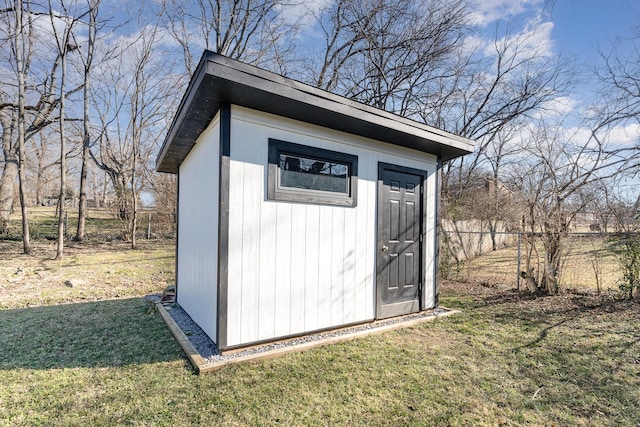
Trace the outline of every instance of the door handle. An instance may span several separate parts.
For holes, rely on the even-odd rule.
[[[382,249],[383,252],[388,251],[389,247],[388,249],[388,246],[384,245],[383,244]]]

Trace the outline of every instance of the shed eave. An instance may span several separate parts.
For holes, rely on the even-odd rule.
[[[361,136],[437,155],[444,161],[473,152],[474,146],[473,141],[382,110],[377,109],[211,52],[207,50],[203,55],[178,109],[156,161],[156,169],[161,172],[176,173],[198,138],[218,112],[220,103],[224,102]]]

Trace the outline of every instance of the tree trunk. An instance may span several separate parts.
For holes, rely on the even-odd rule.
[[[9,153],[5,153],[5,162],[2,174],[0,178],[0,234],[8,233],[9,222],[13,207],[15,190],[15,184],[18,173],[18,159],[16,153]]]
[[[539,291],[538,273],[532,265],[532,261],[535,250],[535,223],[533,219],[534,204],[530,204],[529,209],[530,221],[528,225],[523,214],[522,219],[522,227],[525,249],[526,258],[525,259],[525,270],[520,272],[520,276],[525,279],[529,290],[534,293]]]
[[[16,63],[18,70],[18,148],[19,165],[18,167],[19,183],[19,195],[21,208],[22,228],[23,254],[28,254],[31,252],[30,243],[30,237],[28,217],[27,204],[25,192],[26,179],[25,170],[26,157],[25,150],[25,69],[22,56],[23,50],[23,46],[18,46],[16,50]],[[16,37],[17,43],[23,43],[22,1],[18,0],[16,7],[16,27],[18,32]]]
[[[542,281],[541,285],[541,289],[545,294],[550,295],[554,295],[558,294],[559,290],[559,279],[558,275],[559,269],[555,265],[555,255],[550,253],[545,253],[545,262]]]
[[[84,67],[83,109],[84,113],[83,122],[83,127],[82,164],[81,168],[77,227],[75,240],[79,242],[84,241],[86,215],[87,187],[87,168],[90,160],[89,156],[90,134],[89,102],[90,94],[90,78],[96,28],[97,4],[91,5],[90,16],[88,45],[87,58]]]
[[[65,53],[62,52],[61,64],[60,91],[61,96],[60,101],[59,134],[60,132],[60,181],[59,206],[57,247],[55,259],[61,259],[63,255],[64,245],[65,224],[64,221],[65,217],[66,179],[66,155],[65,132],[64,124],[65,124],[64,116],[65,98],[64,94],[66,71],[66,62]]]
[[[135,188],[135,181],[134,183],[135,175],[135,171],[132,174],[132,208],[133,212],[131,220],[131,230],[132,246],[131,244],[132,249],[135,249],[137,244],[136,237],[137,227],[138,209],[137,196],[137,192]]]
[[[19,179],[19,193],[21,209],[22,229],[23,253],[26,254],[31,254],[30,239],[30,231],[29,226],[27,204],[25,188],[26,184],[25,163],[25,156],[24,143],[23,139],[24,135],[22,135],[22,140],[20,143],[20,162],[18,171]]]
[[[498,248],[497,241],[497,237],[496,233],[497,233],[498,220],[493,220],[489,219],[488,224],[492,246],[492,251],[496,251]]]
[[[86,146],[83,144],[82,162],[80,178],[79,203],[78,210],[78,220],[75,241],[80,242],[84,241],[85,229],[86,211],[87,197],[86,193],[87,181],[87,166],[88,158]]]
[[[97,176],[96,172],[95,167],[91,166],[90,165],[92,198],[94,202],[94,207],[98,207],[99,208],[103,207],[103,206],[99,192],[97,180]]]
[[[102,184],[100,200],[100,206],[103,208],[107,207],[108,203],[108,184],[107,173],[105,172],[103,177]]]
[[[2,126],[2,147],[4,159],[4,165],[0,179],[0,234],[5,234],[8,230],[9,220],[13,208],[15,183],[18,172],[18,155],[15,149],[12,145],[12,122],[15,118],[14,114],[10,114],[5,110],[0,110],[0,123]]]
[[[133,161],[131,175],[131,194],[132,198],[131,202],[132,214],[131,223],[132,249],[136,249],[136,234],[137,228],[138,206],[137,194],[136,179],[136,170],[138,153],[137,148],[139,145],[139,137],[137,133],[133,136]]]
[[[36,205],[43,206],[44,204],[43,195],[44,197],[44,175],[45,171],[44,169],[45,145],[46,144],[42,143],[41,150],[36,149],[36,153],[38,162],[38,166],[36,178]]]
[[[561,264],[562,254],[563,256],[562,245],[563,236],[560,233],[552,231],[546,231],[544,235],[545,260],[543,276],[541,285],[543,292],[549,295],[554,295],[559,292]]]

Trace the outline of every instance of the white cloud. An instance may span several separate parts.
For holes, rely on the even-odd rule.
[[[477,35],[466,36],[462,41],[461,47],[463,53],[468,54],[480,51],[485,51],[487,46],[490,41]]]
[[[497,49],[504,58],[510,58],[516,61],[529,58],[547,58],[553,55],[554,42],[553,37],[554,24],[545,13],[543,0],[525,0],[518,2],[510,0],[471,0],[472,21],[476,26],[476,33],[463,41],[463,52],[479,51],[487,58],[498,56]]]
[[[629,124],[625,126],[618,126],[612,129],[609,134],[609,141],[613,144],[617,146],[632,146],[640,144],[640,124]]]
[[[480,27],[485,27],[496,21],[508,20],[516,16],[540,7],[545,2],[543,0],[471,0],[471,11],[470,17],[472,24],[476,25]]]
[[[525,34],[526,44],[527,49],[536,51],[538,55],[545,56],[550,56],[554,54],[552,50],[553,46],[552,31],[554,26],[553,22],[547,21],[538,23],[535,27],[529,26]]]
[[[585,127],[569,127],[564,130],[565,139],[579,146],[583,146],[589,142],[590,142],[589,146],[592,148],[596,148],[596,142],[592,138],[592,134],[591,130]]]
[[[289,3],[280,6],[280,14],[287,24],[297,24],[304,28],[313,26],[315,22],[314,16],[323,8],[332,3],[332,0],[304,0],[306,1],[301,1]]]
[[[486,42],[485,53],[492,56],[496,34],[500,36],[498,43],[503,46],[515,46],[520,54],[547,57],[553,55],[553,42],[552,33],[554,25],[545,12],[545,0],[471,0],[471,22],[480,29]]]
[[[520,32],[507,34],[496,42],[498,46],[508,46],[507,57],[514,55],[518,57],[540,57],[538,58],[548,57],[553,55],[553,45],[552,32],[554,24],[549,21],[541,23],[537,17],[528,22],[524,29]],[[494,41],[488,41],[484,52],[488,56],[496,55]]]
[[[617,148],[631,147],[640,144],[640,124],[628,124],[623,126],[617,126],[597,134],[598,139],[612,149]],[[597,140],[593,138],[591,130],[586,127],[568,127],[563,130],[563,134],[566,140],[577,146],[583,146],[586,144],[593,149],[597,148]]]
[[[540,114],[541,118],[555,118],[553,117],[561,118],[566,117],[573,113],[578,106],[579,102],[571,97],[565,96],[555,98],[547,103],[544,110],[542,110]]]

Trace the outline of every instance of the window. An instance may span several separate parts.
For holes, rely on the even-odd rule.
[[[269,139],[268,199],[345,206],[356,206],[357,200],[356,194],[357,186],[357,156],[273,139]]]

